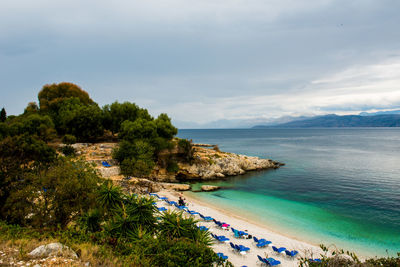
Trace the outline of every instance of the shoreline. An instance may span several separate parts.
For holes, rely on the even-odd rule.
[[[215,252],[222,252],[229,257],[228,260],[235,266],[243,266],[241,265],[253,266],[260,264],[257,258],[257,254],[263,257],[272,257],[277,260],[281,261],[281,266],[298,266],[299,258],[304,256],[308,258],[320,258],[323,253],[319,246],[299,240],[295,238],[287,236],[273,230],[269,227],[249,218],[245,218],[237,214],[230,210],[222,209],[186,193],[183,194],[190,210],[194,210],[199,212],[206,216],[210,216],[217,220],[225,222],[229,224],[236,229],[245,230],[250,234],[259,238],[264,238],[273,242],[267,248],[257,248],[253,239],[239,239],[234,237],[232,232],[223,230],[219,228],[212,222],[204,222],[200,220],[199,224],[210,228],[210,232],[219,235],[224,235],[230,239],[234,244],[241,244],[250,248],[250,252],[246,256],[239,255],[233,252],[228,243],[214,243],[212,246]],[[289,250],[296,250],[300,253],[294,260],[283,254],[278,254],[273,251],[271,247],[272,245],[278,247],[284,247]],[[170,199],[176,199],[183,193],[168,190],[164,190],[157,193]],[[170,208],[167,204],[163,206]],[[196,220],[200,217],[196,215]]]

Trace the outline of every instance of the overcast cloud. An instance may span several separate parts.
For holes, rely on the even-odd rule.
[[[335,113],[340,114],[353,114],[363,111],[400,109],[400,15],[400,1],[394,0],[215,0],[158,0],[131,1],[73,0],[65,1],[43,0],[1,0],[0,5],[0,64],[1,96],[0,106],[4,106],[9,114],[20,114],[29,101],[37,101],[37,93],[44,84],[65,81],[76,83],[89,93],[101,106],[117,100],[134,102],[148,109],[154,115],[167,111],[179,127],[184,121],[203,123],[218,120],[254,119]]]

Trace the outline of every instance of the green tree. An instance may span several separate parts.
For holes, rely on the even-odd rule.
[[[23,114],[39,113],[37,112],[39,112],[39,108],[36,102],[29,102],[26,108],[25,109]]]
[[[119,132],[122,123],[127,120],[132,121],[132,122],[139,118],[141,118],[149,121],[153,119],[152,118],[146,109],[142,109],[138,107],[135,103],[126,102],[122,103],[115,102],[110,105],[105,105],[103,108],[103,124],[104,128],[109,130],[114,133]]]
[[[157,132],[158,136],[169,140],[173,138],[177,133],[177,128],[172,125],[171,120],[168,116],[167,114],[163,113],[158,116],[158,117],[155,121],[157,128]]]
[[[5,122],[7,118],[6,112],[4,107],[3,107],[0,112],[0,122]]]
[[[71,134],[75,136],[79,141],[91,141],[96,139],[103,134],[102,119],[102,112],[100,108],[95,104],[87,106],[82,104],[78,98],[71,98],[60,103],[58,113],[57,119],[59,127],[59,133],[67,134]]]
[[[101,181],[94,168],[89,164],[82,160],[71,160],[67,158],[61,158],[53,165],[48,169],[43,171],[31,178],[33,184],[36,190],[33,190],[35,196],[36,202],[33,207],[32,224],[41,227],[46,226],[60,226],[64,229],[68,223],[75,220],[96,206],[96,202],[97,194],[99,189],[98,182]]]
[[[83,105],[89,105],[94,103],[92,99],[91,99],[86,91],[82,90],[79,86],[72,83],[62,82],[63,83],[56,84],[56,83],[44,85],[38,95],[40,110],[43,112],[57,113],[60,105],[64,100],[72,98],[78,98]]]
[[[45,169],[56,159],[56,154],[54,150],[41,140],[34,136],[24,135],[9,136],[0,141],[0,217],[10,222],[17,223],[22,223],[28,213],[25,212],[26,208],[31,207],[28,203],[33,203],[29,196],[33,189],[28,186],[32,185],[30,174],[38,173],[40,170]]]
[[[132,122],[133,121],[124,121],[121,125],[121,129],[119,135],[120,138],[128,141],[133,142],[136,140],[140,139],[144,139],[151,140],[157,137],[157,126],[155,122],[153,121],[149,121],[145,119],[140,118],[136,120]]]

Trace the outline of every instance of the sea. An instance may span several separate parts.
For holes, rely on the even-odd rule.
[[[224,180],[192,184],[195,189],[203,184],[219,185],[223,189],[218,191],[193,193],[203,201],[237,213],[284,235],[318,245],[323,244],[332,249],[342,249],[353,252],[362,257],[387,256],[395,256],[400,250],[400,128],[344,128],[304,129],[223,129],[179,130],[177,137],[191,139],[197,143],[217,144],[222,151],[266,158],[285,163],[285,166],[275,170],[253,171],[241,176],[230,177]]]

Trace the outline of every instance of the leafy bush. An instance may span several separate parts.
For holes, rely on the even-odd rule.
[[[76,151],[75,151],[74,147],[73,147],[69,145],[64,145],[66,146],[62,146],[61,149],[60,149],[63,154],[68,157],[69,156],[75,157],[74,156],[76,155]]]
[[[178,142],[178,146],[183,152],[183,158],[187,161],[189,162],[193,160],[193,156],[194,152],[192,145],[190,141],[186,139],[179,139]]]
[[[153,160],[144,158],[135,160],[134,158],[128,158],[123,160],[120,166],[121,172],[123,174],[127,176],[144,177],[145,177],[150,174],[155,164]]]
[[[76,142],[76,137],[72,135],[68,134],[67,134],[63,136],[62,141],[63,143],[68,145],[73,144],[77,143]]]
[[[167,164],[167,168],[166,168],[169,173],[175,173],[179,171],[179,167],[176,161],[172,160],[169,160]]]

